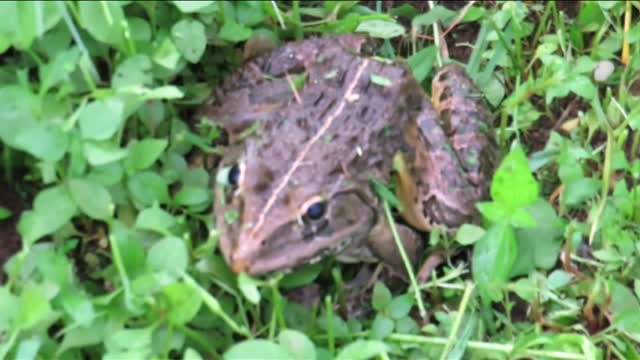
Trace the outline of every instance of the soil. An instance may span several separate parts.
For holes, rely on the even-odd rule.
[[[23,204],[22,200],[16,191],[8,184],[4,180],[0,180],[0,206],[5,208],[12,212],[12,216],[6,219],[0,221],[0,268],[4,266],[5,262],[20,249],[21,239],[16,228],[19,217],[23,209]],[[4,274],[3,270],[0,270],[0,283],[4,282]]]

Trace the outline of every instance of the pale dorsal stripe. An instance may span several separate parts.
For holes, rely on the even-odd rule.
[[[368,59],[364,59],[358,68],[353,78],[349,84],[345,93],[337,107],[332,113],[328,115],[324,123],[317,133],[308,141],[287,172],[279,185],[271,195],[260,213],[259,217],[249,236],[253,239],[265,220],[266,215],[274,204],[279,194],[283,191],[293,174],[298,168],[313,145],[324,135],[331,125],[334,120],[342,113],[347,103],[352,101],[356,98],[354,92],[357,84],[361,77],[363,72],[369,61]]]

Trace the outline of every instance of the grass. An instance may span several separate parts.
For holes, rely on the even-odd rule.
[[[0,359],[151,358],[214,359],[283,358],[302,359],[516,359],[637,359],[640,346],[640,185],[640,130],[640,1],[580,2],[475,2],[465,7],[433,2],[385,5],[381,2],[278,2],[7,1],[0,4],[5,20],[0,26],[0,145],[3,186],[0,190],[0,259],[9,258],[4,267],[6,277],[0,291]],[[384,277],[363,294],[349,287],[359,268],[327,260],[288,273],[259,278],[232,274],[217,249],[219,237],[212,215],[212,184],[217,174],[207,166],[226,149],[220,145],[221,131],[215,125],[199,123],[193,112],[240,63],[244,42],[257,35],[282,43],[317,35],[357,31],[384,39],[378,57],[403,57],[426,88],[440,63],[461,62],[483,91],[502,152],[502,162],[492,179],[490,200],[477,204],[484,222],[464,225],[451,236],[437,229],[425,235],[425,255],[440,254],[440,263],[424,284],[409,268],[409,284]],[[391,223],[394,202],[381,184],[377,184]],[[613,73],[594,75],[606,62],[613,63]]]

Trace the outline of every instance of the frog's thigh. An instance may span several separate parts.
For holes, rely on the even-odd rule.
[[[394,239],[390,226],[384,216],[379,220],[377,225],[373,228],[368,238],[368,243],[369,247],[374,254],[384,262],[389,265],[395,270],[404,272],[405,267],[399,250]],[[401,224],[395,224],[396,228],[406,253],[413,265],[417,264],[419,256],[423,249],[422,242],[417,232],[406,226]]]

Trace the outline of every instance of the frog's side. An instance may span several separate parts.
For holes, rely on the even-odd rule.
[[[399,172],[399,196],[405,205],[403,215],[411,225],[424,230],[433,222],[455,226],[474,217],[473,203],[487,194],[486,178],[493,165],[493,147],[481,124],[486,115],[478,99],[471,99],[474,88],[459,67],[447,67],[434,79],[435,110],[406,66],[361,57],[360,52],[367,39],[356,35],[312,39],[286,45],[251,61],[225,83],[204,112],[206,116],[222,125],[229,134],[232,146],[221,162],[221,170],[237,165],[228,174],[231,185],[216,185],[215,211],[222,252],[235,271],[256,274],[287,269],[319,259],[330,253],[341,253],[344,259],[369,260],[380,258],[393,265],[400,265],[400,258],[377,197],[370,187],[370,177],[385,182],[389,180],[394,156],[403,153],[405,167]],[[414,261],[419,253],[420,243],[415,233],[405,226],[398,227],[405,246]],[[305,74],[306,80],[302,88],[292,92],[292,79],[295,74]],[[240,134],[258,121],[257,133],[236,144]],[[379,85],[379,79],[388,80],[388,86]],[[236,221],[230,221],[230,213],[235,213]],[[445,120],[441,127],[439,117]]]

